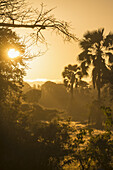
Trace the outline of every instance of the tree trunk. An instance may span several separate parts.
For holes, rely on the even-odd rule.
[[[100,96],[101,98],[100,93],[101,84],[100,81],[100,73],[101,75],[100,71],[101,67],[100,69],[101,59],[101,54],[100,45],[99,43],[98,52],[98,83],[97,87],[98,91],[98,99],[100,102]]]
[[[98,99],[100,102],[100,86],[98,89]],[[99,83],[100,83],[100,82],[99,81]]]
[[[71,91],[70,89],[71,95],[71,100],[73,100],[73,83],[71,86]]]

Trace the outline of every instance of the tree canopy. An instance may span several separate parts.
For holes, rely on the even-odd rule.
[[[106,37],[104,34],[104,29],[100,29],[90,32],[89,31],[85,34],[84,35],[83,39],[80,42],[80,47],[81,47],[83,51],[79,54],[79,61],[81,61],[81,65],[82,71],[84,75],[88,75],[88,69],[92,67],[92,80],[94,88],[97,87],[98,93],[98,99],[100,99],[100,90],[103,85],[104,85],[105,81],[105,80],[104,76],[109,74],[108,70],[109,72],[110,66],[108,69],[108,64],[111,65],[109,64],[113,63],[113,34],[111,33],[109,33]],[[108,61],[107,59],[108,57]]]
[[[66,68],[65,66],[63,73],[62,71],[62,75],[64,79],[64,84],[67,88],[67,91],[68,89],[71,93],[73,97],[73,90],[74,84],[76,88],[78,85],[78,81],[81,79],[82,75],[81,70],[80,72],[80,67],[77,65],[73,65],[69,64]]]
[[[0,102],[5,101],[7,101],[7,97],[9,97],[10,95],[10,100],[11,102],[11,96],[14,96],[13,97],[12,99],[15,100],[14,95],[15,92],[16,94],[15,98],[16,97],[19,97],[21,92],[21,90],[23,83],[23,77],[25,74],[25,69],[26,65],[25,60],[29,58],[25,52],[25,48],[24,44],[21,43],[19,37],[16,35],[17,34],[10,29],[6,28],[0,28],[0,95]],[[8,55],[9,48],[10,49],[14,49],[18,50],[20,55],[14,58],[10,58]]]

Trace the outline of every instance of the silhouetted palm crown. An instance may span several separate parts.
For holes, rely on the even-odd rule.
[[[92,80],[94,88],[95,88],[95,84],[96,85],[98,92],[98,98],[100,98],[100,88],[104,85],[105,81],[104,76],[109,73],[108,64],[113,63],[113,34],[111,33],[110,33],[106,36],[104,36],[104,29],[98,29],[98,30],[91,32],[87,32],[84,36],[84,37],[80,42],[80,47],[84,50],[80,53],[79,58],[79,60],[82,61],[81,64],[82,71],[84,75],[88,75],[88,68],[92,66],[93,66],[92,73]]]
[[[76,88],[77,87],[78,81],[79,78],[80,80],[82,75],[81,74],[80,67],[77,66],[79,65],[71,65],[69,64],[68,66],[64,68],[64,70],[62,74],[64,79],[64,83],[68,90],[72,92],[73,90],[73,88],[74,84]]]

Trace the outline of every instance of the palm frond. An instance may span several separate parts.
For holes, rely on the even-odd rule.
[[[88,50],[88,48],[91,48],[92,44],[90,43],[90,39],[88,40],[85,39],[81,40],[79,44],[80,45],[80,49],[81,48],[84,50]]]
[[[81,66],[83,75],[88,75],[88,72],[87,71],[89,67],[87,66],[86,65],[86,61],[85,61],[81,63]]]
[[[85,41],[87,41],[91,46],[95,43],[97,42],[98,43],[103,40],[104,37],[103,36],[104,29],[102,28],[103,29],[99,29],[95,31],[89,32],[89,31],[85,34],[84,35]]]
[[[89,66],[91,63],[91,57],[90,56],[92,55],[87,54],[87,56],[86,61]]]
[[[82,61],[85,59],[86,59],[87,55],[87,51],[84,51],[80,53],[78,57],[79,60]]]
[[[109,58],[109,62],[112,63],[113,63],[113,54],[110,52],[106,53],[106,54]]]
[[[108,48],[113,48],[113,33],[109,33],[106,37],[104,41],[103,46],[107,48],[110,47]]]

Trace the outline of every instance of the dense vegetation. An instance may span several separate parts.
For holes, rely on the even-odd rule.
[[[70,85],[65,84],[66,88],[61,84],[56,84],[51,82],[47,82],[43,85],[41,90],[32,88],[28,84],[23,82],[24,70],[26,65],[25,62],[26,57],[24,51],[25,46],[19,42],[19,39],[16,34],[9,29],[1,29],[1,80],[1,87],[0,118],[0,129],[1,143],[0,147],[1,151],[0,156],[1,161],[0,168],[4,170],[17,169],[35,169],[64,169],[68,166],[73,166],[82,169],[87,169],[91,168],[95,169],[99,168],[108,169],[112,168],[113,158],[112,159],[113,151],[113,146],[111,126],[112,126],[112,110],[108,107],[103,108],[104,112],[102,110],[101,106],[105,104],[105,102],[102,98],[102,94],[109,99],[109,106],[111,102],[110,94],[106,92],[106,88],[109,89],[112,85],[109,88],[110,81],[106,81],[106,87],[103,87],[100,101],[96,100],[96,95],[92,88],[85,82],[82,79],[83,74],[79,67],[77,72],[75,66],[71,67],[71,65],[67,67],[68,71],[63,72],[64,78],[71,79],[71,74],[73,79],[70,83],[74,84],[75,79],[76,81],[75,88],[72,89]],[[21,51],[21,55],[14,59],[8,59],[7,53],[4,54],[4,40],[8,50],[10,46],[17,48]],[[83,127],[74,125],[71,120],[67,120],[70,115],[73,120],[80,121],[87,120],[88,124]],[[107,118],[105,131],[95,134],[95,130],[92,130],[91,127],[101,128],[105,128],[105,114]],[[79,74],[78,78],[73,77],[74,74]],[[87,112],[90,107],[90,113]],[[95,102],[92,96],[95,97]],[[29,59],[27,55],[27,60]]]
[[[80,64],[71,65],[65,66],[63,73],[64,85],[51,82],[47,82],[39,89],[33,88],[22,80],[25,74],[26,62],[33,57],[26,54],[26,47],[20,40],[16,33],[8,27],[15,27],[36,28],[37,37],[42,42],[44,38],[41,33],[42,29],[51,28],[59,33],[67,40],[76,39],[74,35],[69,32],[67,23],[58,21],[52,16],[48,16],[50,10],[43,12],[43,5],[40,13],[36,10],[24,10],[25,6],[24,0],[14,0],[10,1],[0,1],[1,16],[0,21],[0,169],[3,170],[46,170],[75,169],[89,170],[90,169],[101,169],[108,170],[113,169],[113,139],[112,128],[113,122],[112,118],[113,82],[113,34],[109,33],[106,37],[104,34],[104,29],[100,29],[95,31],[86,33],[80,42],[80,46],[83,50],[78,57]],[[21,53],[15,58],[8,58],[8,50],[12,48],[17,50]],[[88,69],[92,65],[92,82],[88,83],[83,80],[84,76],[89,74]],[[32,13],[33,16],[31,24],[28,21]]]

